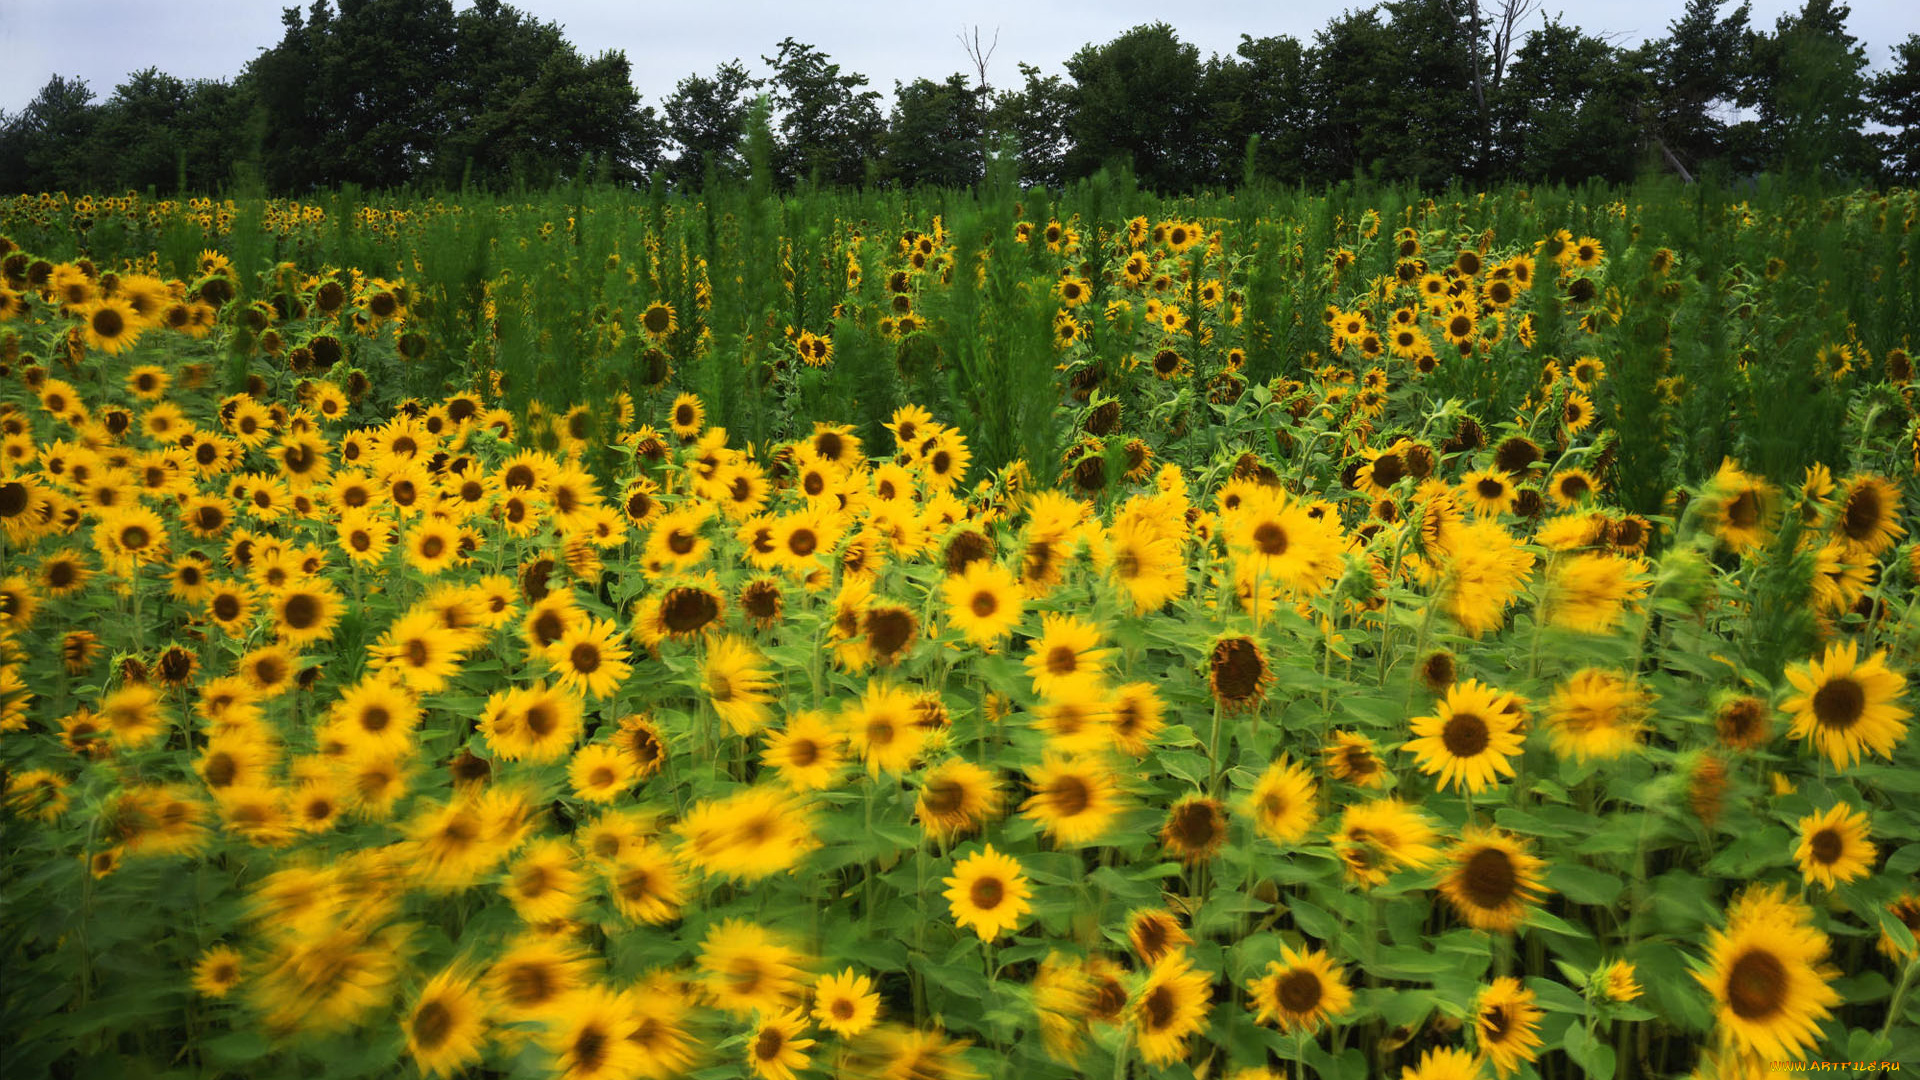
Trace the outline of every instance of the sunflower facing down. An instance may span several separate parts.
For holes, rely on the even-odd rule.
[[[1012,857],[996,852],[989,843],[984,849],[956,862],[954,876],[943,879],[949,888],[942,894],[950,903],[956,926],[976,932],[982,941],[990,941],[1017,928],[1031,911],[1031,889],[1018,862]]]
[[[1839,645],[1830,645],[1819,659],[1789,666],[1784,674],[1798,693],[1782,702],[1781,708],[1792,716],[1790,738],[1806,738],[1818,752],[1830,757],[1836,769],[1844,771],[1871,752],[1887,759],[1905,736],[1910,711],[1895,704],[1905,690],[1906,679],[1886,666],[1884,649],[1861,663],[1856,641]]]
[[[1876,847],[1868,840],[1869,826],[1867,815],[1842,803],[1837,803],[1824,813],[1802,817],[1798,822],[1801,838],[1795,857],[1808,885],[1819,883],[1830,889],[1841,883],[1855,880],[1870,874],[1876,855]]]
[[[1511,933],[1525,920],[1529,904],[1537,902],[1545,888],[1538,879],[1547,864],[1530,854],[1524,842],[1496,831],[1470,826],[1447,856],[1453,867],[1441,880],[1438,887],[1464,921],[1478,930]]]
[[[1342,969],[1323,951],[1297,951],[1282,945],[1280,961],[1269,962],[1264,975],[1247,981],[1248,1008],[1255,1011],[1257,1024],[1271,1023],[1283,1033],[1301,1031],[1311,1034],[1329,1020],[1345,1012],[1351,1005],[1353,993],[1344,980]]]
[[[1463,786],[1475,795],[1498,783],[1496,774],[1515,776],[1509,759],[1522,753],[1523,738],[1519,730],[1521,717],[1510,694],[1473,680],[1451,685],[1432,716],[1415,717],[1411,723],[1415,738],[1401,747],[1417,755],[1422,772],[1436,774],[1439,788]]]

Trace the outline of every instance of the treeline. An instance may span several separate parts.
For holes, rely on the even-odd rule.
[[[321,0],[283,12],[284,36],[231,80],[182,81],[152,68],[133,74],[102,102],[82,81],[55,75],[24,110],[0,114],[0,191],[216,191],[240,182],[291,196],[351,184],[370,189],[537,186],[576,177],[689,190],[744,174],[756,130],[777,183],[968,186],[983,175],[987,153],[1002,146],[1018,154],[1024,181],[1057,186],[1124,161],[1143,186],[1166,193],[1235,185],[1250,176],[1317,185],[1356,177],[1421,184],[1626,180],[1644,170],[1736,176],[1768,172],[1869,183],[1920,182],[1920,34],[1908,36],[1878,73],[1847,28],[1848,6],[1813,0],[1769,29],[1753,25],[1746,3],[1723,13],[1724,0],[1691,0],[1662,36],[1629,50],[1542,12],[1531,0],[1391,0],[1337,17],[1311,39],[1243,36],[1234,54],[1205,56],[1161,22],[1080,49],[1055,76],[1022,62],[1011,85],[995,85],[991,46],[967,42],[971,73],[896,85],[893,102],[816,47],[786,38],[756,72],[737,60],[683,79],[659,108],[640,102],[624,52],[581,55],[556,26],[493,0],[456,12],[451,0]]]

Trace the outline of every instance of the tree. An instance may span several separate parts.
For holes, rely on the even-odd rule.
[[[610,51],[586,60],[568,45],[550,54],[531,83],[511,100],[499,103],[488,115],[499,119],[490,125],[497,149],[521,176],[541,184],[567,175],[588,157],[604,170],[604,178],[630,186],[643,184],[659,164],[665,129],[651,107],[642,108],[632,83],[629,62],[623,52]]]
[[[1912,34],[1893,49],[1893,64],[1875,78],[1870,91],[1873,120],[1888,129],[1874,137],[1886,177],[1893,182],[1910,185],[1920,183],[1920,34]]]
[[[906,186],[926,184],[948,187],[969,187],[984,177],[983,137],[985,120],[981,94],[968,84],[966,76],[956,73],[939,84],[923,78],[904,86],[896,84],[896,102],[889,121],[885,142],[885,178]]]
[[[1202,107],[1201,88],[1204,72],[1196,46],[1180,42],[1172,27],[1164,22],[1135,27],[1105,45],[1084,47],[1064,65],[1073,83],[1067,127],[1072,145],[1065,158],[1066,177],[1081,178],[1118,159],[1129,160],[1141,187],[1161,191],[1187,190],[1212,170],[1199,136]]]
[[[1725,0],[1688,0],[1681,17],[1669,25],[1667,37],[1646,43],[1634,56],[1634,61],[1647,76],[1652,90],[1642,117],[1647,139],[1667,162],[1689,175],[1706,162],[1723,157],[1727,124],[1720,116],[1735,99],[1749,41],[1749,7],[1745,0],[1723,20],[1718,13]]]
[[[722,179],[742,176],[745,164],[741,154],[745,132],[744,123],[757,83],[738,60],[721,64],[711,79],[695,75],[682,79],[664,104],[666,133],[681,152],[665,169],[670,183],[682,190],[700,189],[709,170]]]
[[[779,114],[776,171],[785,185],[809,178],[827,184],[856,185],[864,180],[868,162],[878,159],[886,125],[878,109],[879,92],[868,89],[865,75],[846,73],[815,47],[787,37],[780,42],[774,57],[761,57],[774,73],[763,85],[771,87],[771,102]]]
[[[1807,0],[1800,13],[1781,15],[1772,34],[1749,36],[1748,64],[1738,98],[1740,105],[1756,110],[1756,119],[1737,126],[1736,133],[1751,159],[1794,175],[1809,176],[1825,173],[1855,177],[1875,170],[1873,147],[1863,130],[1869,109],[1866,52],[1844,28],[1851,9],[1828,0]]]
[[[1293,182],[1305,179],[1309,129],[1312,121],[1311,85],[1312,69],[1309,54],[1298,40],[1286,36],[1255,39],[1243,34],[1233,57],[1211,57],[1205,73],[1202,97],[1206,104],[1199,138],[1212,147],[1213,171],[1208,182],[1228,185],[1241,179],[1238,172],[1249,139],[1258,135],[1255,169],[1259,175]]]
[[[1434,187],[1456,177],[1478,175],[1490,131],[1484,104],[1484,82],[1481,35],[1476,8],[1469,0],[1390,0],[1382,6],[1391,15],[1387,50],[1375,60],[1391,75],[1389,96],[1399,136],[1384,173]]]
[[[1496,159],[1502,173],[1522,179],[1576,184],[1592,176],[1616,183],[1629,180],[1635,172],[1639,131],[1634,120],[1645,85],[1641,75],[1623,62],[1619,52],[1605,41],[1555,19],[1548,19],[1542,28],[1528,36],[1516,51],[1495,97]]]
[[[1404,129],[1396,114],[1397,104],[1391,82],[1397,76],[1389,65],[1393,49],[1392,34],[1381,22],[1376,8],[1345,12],[1317,33],[1310,57],[1309,100],[1313,102],[1307,173],[1315,181],[1334,182],[1383,165],[1398,151],[1399,136]]]
[[[0,125],[0,190],[21,192],[59,190],[92,190],[96,188],[90,159],[90,143],[97,115],[90,106],[95,96],[83,79],[66,77],[54,74],[29,104]]]
[[[479,0],[456,16],[451,68],[453,77],[439,87],[439,109],[447,126],[434,151],[433,175],[444,184],[456,184],[465,176],[482,185],[504,181],[511,173],[514,154],[524,154],[525,147],[507,145],[500,134],[515,123],[506,105],[527,92],[558,52],[571,50],[557,24],[537,20],[497,0]]]
[[[441,96],[431,91],[451,81],[456,27],[451,0],[340,0],[337,12],[326,0],[315,0],[303,21],[298,8],[284,9],[282,42],[251,61],[243,78],[259,102],[264,176],[273,189],[296,192],[350,182],[373,188],[399,187],[422,174],[445,127]]]
[[[1042,76],[1038,67],[1022,63],[1017,66],[1024,81],[1018,91],[1004,91],[994,96],[988,119],[989,130],[995,138],[1010,140],[1018,157],[1020,179],[1023,184],[1056,186],[1063,182],[1065,157],[1068,146],[1067,121],[1071,111],[1068,89],[1059,75]]]

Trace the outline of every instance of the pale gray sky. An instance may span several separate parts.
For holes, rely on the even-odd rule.
[[[891,97],[894,82],[971,70],[955,35],[966,25],[979,24],[988,40],[1000,28],[988,78],[996,85],[1012,85],[1021,60],[1055,72],[1081,45],[1106,42],[1132,26],[1164,19],[1203,53],[1231,53],[1243,32],[1258,37],[1285,33],[1306,41],[1340,11],[1362,5],[1351,0],[1166,4],[1147,0],[981,0],[961,5],[783,0],[707,0],[691,3],[637,3],[633,0],[525,0],[512,5],[560,25],[581,52],[624,49],[633,66],[635,83],[645,103],[657,105],[686,74],[710,74],[718,64],[736,56],[764,75],[760,60],[786,35],[814,45]],[[83,78],[102,100],[129,73],[152,65],[181,78],[231,78],[257,53],[280,40],[282,3],[271,0],[238,0],[203,15],[195,8],[144,0],[0,0],[0,109],[17,110],[55,73]],[[1566,20],[1629,45],[1660,34],[1682,9],[1682,1],[1589,0]],[[1920,7],[1911,0],[1856,0],[1848,27],[1866,46],[1875,70],[1888,65],[1891,46],[1920,29]],[[1783,11],[1799,9],[1802,0],[1753,0],[1754,23],[1768,28]]]

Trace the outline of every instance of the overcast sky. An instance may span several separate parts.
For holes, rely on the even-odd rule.
[[[1167,4],[1142,0],[979,0],[954,6],[805,0],[697,0],[691,3],[645,3],[634,0],[523,0],[512,5],[561,26],[580,51],[625,50],[644,102],[657,105],[689,73],[707,74],[724,61],[738,57],[763,75],[761,62],[786,35],[822,49],[845,70],[862,73],[890,99],[894,83],[972,70],[956,37],[963,25],[979,25],[987,42],[999,28],[999,43],[988,70],[991,84],[1013,85],[1021,61],[1055,72],[1081,45],[1106,42],[1132,26],[1164,19],[1203,53],[1231,53],[1241,36],[1291,35],[1306,41],[1343,9],[1362,6],[1355,0]],[[102,100],[131,72],[153,66],[181,78],[231,78],[257,53],[279,41],[281,2],[241,0],[208,11],[150,0],[0,0],[0,109],[18,110],[55,74],[81,77]],[[1619,0],[1587,0],[1568,21],[1630,45],[1659,34],[1681,11],[1683,0],[1653,4]],[[1855,0],[1848,29],[1865,44],[1875,70],[1887,66],[1892,45],[1920,29],[1920,7],[1911,0]],[[1753,0],[1754,23],[1770,28],[1779,13],[1800,8],[1802,0]]]

